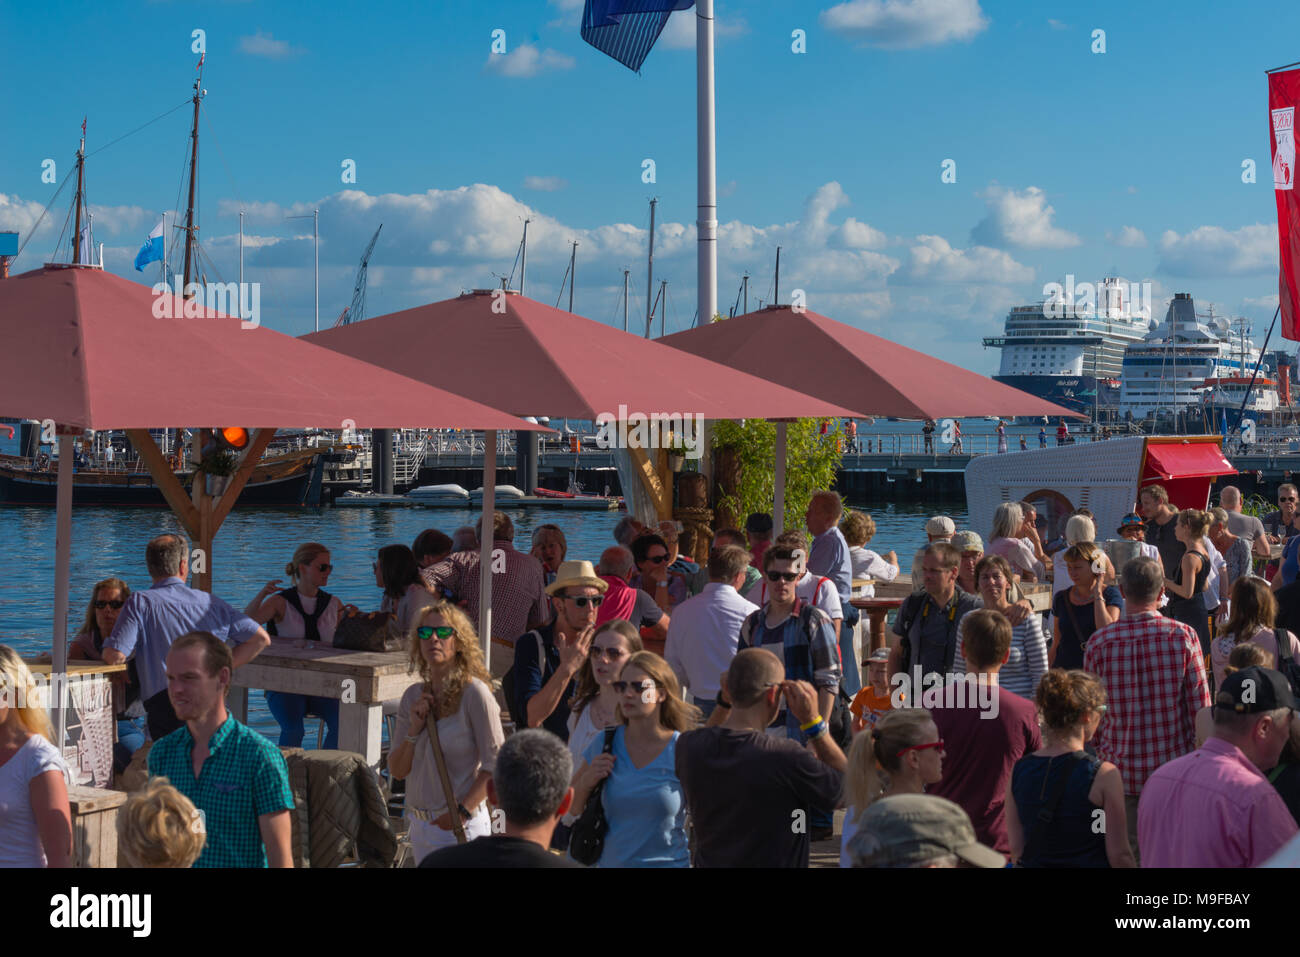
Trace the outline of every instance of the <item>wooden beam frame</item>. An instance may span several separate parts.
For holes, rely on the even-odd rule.
[[[170,507],[192,540],[199,536],[199,514],[180,481],[167,463],[152,435],[145,429],[127,429],[126,433]]]

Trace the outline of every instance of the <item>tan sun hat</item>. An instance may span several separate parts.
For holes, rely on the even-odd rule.
[[[591,562],[583,560],[568,560],[562,562],[557,572],[555,581],[546,588],[547,594],[553,597],[558,591],[570,587],[596,587],[602,595],[608,588],[608,583],[597,575]]]

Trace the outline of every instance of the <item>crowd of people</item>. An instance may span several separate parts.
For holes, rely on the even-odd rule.
[[[1278,511],[1259,520],[1242,514],[1240,493],[1226,487],[1215,510],[1175,509],[1160,485],[1147,486],[1115,532],[1133,556],[1113,563],[1099,544],[1094,514],[1079,508],[1052,540],[1033,503],[1003,502],[988,529],[959,529],[949,516],[932,517],[886,647],[864,645],[854,600],[902,574],[896,552],[869,550],[876,524],[826,490],[812,494],[802,529],[775,534],[770,515],[750,515],[743,529],[717,528],[701,564],[684,552],[681,527],[622,518],[597,562],[570,557],[563,529],[542,524],[520,552],[511,518],[498,511],[486,529],[424,530],[412,544],[381,547],[373,565],[389,627],[405,649],[412,683],[396,701],[385,769],[402,796],[412,854],[421,866],[668,867],[808,866],[812,842],[830,839],[841,808],[841,866],[1113,867],[1250,865],[1300,859],[1300,727],[1293,722],[1300,641],[1287,627],[1300,616],[1298,565],[1300,526],[1294,486],[1282,486]],[[187,585],[189,543],[169,533],[145,547],[152,587],[134,592],[118,577],[97,582],[69,656],[129,664],[114,682],[119,772],[146,746],[149,782],[119,814],[121,857],[133,866],[292,867],[290,778],[280,748],[230,715],[225,702],[234,672],[274,642],[326,646],[357,610],[329,593],[330,549],[316,542],[299,545],[285,565],[288,586],[270,580],[242,610]],[[67,770],[23,659],[0,644],[0,865],[67,866],[72,850]],[[339,699],[268,691],[282,749],[302,747],[307,716],[319,716],[326,749],[338,747]],[[476,633],[483,562],[493,575],[492,635]],[[1265,567],[1272,544],[1286,544],[1282,559]],[[1033,597],[1050,592],[1050,611],[1036,610]]]

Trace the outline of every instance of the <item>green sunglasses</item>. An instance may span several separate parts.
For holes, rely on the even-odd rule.
[[[423,640],[428,640],[432,638],[436,635],[439,640],[445,641],[449,639],[454,635],[456,630],[453,627],[445,626],[438,627],[422,626],[416,629],[417,637]]]

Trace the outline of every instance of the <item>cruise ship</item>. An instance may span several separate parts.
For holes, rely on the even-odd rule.
[[[1119,409],[1122,418],[1136,422],[1167,419],[1185,412],[1218,425],[1216,414],[1232,407],[1235,412],[1245,400],[1247,412],[1266,413],[1278,410],[1279,400],[1272,369],[1261,369],[1252,387],[1250,383],[1261,355],[1241,325],[1234,335],[1229,319],[1209,313],[1198,315],[1190,293],[1176,293],[1162,322],[1151,329],[1141,344],[1130,347],[1123,360],[1123,371]]]
[[[1014,306],[1007,316],[1003,335],[983,338],[984,346],[1002,349],[1000,372],[993,379],[1090,416],[1099,411],[1114,411],[1118,404],[1123,357],[1128,346],[1141,342],[1149,326],[1149,303],[1143,305],[1132,283],[1110,276],[1094,286],[1086,283],[1088,295],[1078,295],[1071,279],[1067,288],[1054,284],[1061,294],[1032,305]]]

